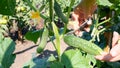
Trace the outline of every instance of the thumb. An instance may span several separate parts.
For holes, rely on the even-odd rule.
[[[119,34],[118,33],[114,31],[113,34],[112,43],[112,47],[114,47],[117,42],[119,38]]]
[[[110,51],[110,54],[114,57],[120,54],[120,43],[119,43],[113,47]]]

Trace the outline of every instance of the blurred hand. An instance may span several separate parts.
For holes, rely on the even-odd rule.
[[[113,35],[112,44],[112,48],[109,53],[105,52],[104,52],[100,55],[95,56],[95,58],[99,60],[104,61],[114,62],[120,60],[120,35],[116,32],[114,32]]]

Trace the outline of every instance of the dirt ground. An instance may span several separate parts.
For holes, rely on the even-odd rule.
[[[31,60],[33,56],[37,56],[40,55],[36,53],[37,44],[36,46],[33,42],[29,41],[25,41],[24,43],[18,43],[16,46],[15,52],[13,53],[16,53],[16,57],[14,62],[11,66],[10,68],[22,68],[24,64],[30,60],[30,58]],[[45,56],[50,55],[51,52],[52,54],[55,50],[55,49],[50,41],[49,44],[48,42],[45,48],[45,51],[50,51],[44,55],[47,55]],[[62,39],[61,44],[61,50],[62,52],[68,47],[63,41]]]

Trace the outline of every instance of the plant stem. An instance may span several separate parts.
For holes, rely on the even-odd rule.
[[[68,10],[67,19],[69,19],[70,14],[72,7],[74,4],[75,0],[71,0],[70,6],[69,6]]]
[[[72,7],[74,4],[75,0],[71,0],[70,7],[69,5],[67,17],[67,18],[69,22],[69,18]],[[65,24],[63,33],[61,37],[63,37],[66,32],[67,28],[67,24],[68,22],[65,23]]]
[[[49,12],[50,18],[50,22],[54,21],[53,8],[54,4],[54,0],[49,0]]]
[[[108,19],[98,24],[97,26],[99,26],[111,20],[111,18]]]
[[[50,0],[49,3],[49,10],[50,14],[49,12],[50,18],[50,22],[52,25],[53,30],[55,38],[55,44],[53,40],[52,42],[57,52],[58,56],[58,59],[60,63],[61,61],[61,56],[60,43],[60,38],[59,34],[58,29],[54,22],[54,11],[53,13],[54,5],[54,0]]]
[[[37,11],[35,7],[34,7],[30,1],[26,0],[24,1],[27,2],[27,3],[30,7],[31,8],[35,11]]]

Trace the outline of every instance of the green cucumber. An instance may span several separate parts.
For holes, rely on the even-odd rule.
[[[77,36],[69,35],[64,37],[64,42],[70,46],[72,46],[80,49],[90,54],[95,55],[100,55],[103,51],[100,47],[95,44],[81,38],[75,37]]]
[[[54,4],[54,8],[55,12],[60,19],[65,23],[69,22],[68,21],[67,17],[63,14],[60,6],[57,2],[56,0],[55,0]]]
[[[47,43],[49,32],[47,28],[45,28],[42,35],[41,41],[37,49],[37,53],[41,53],[44,49]]]

